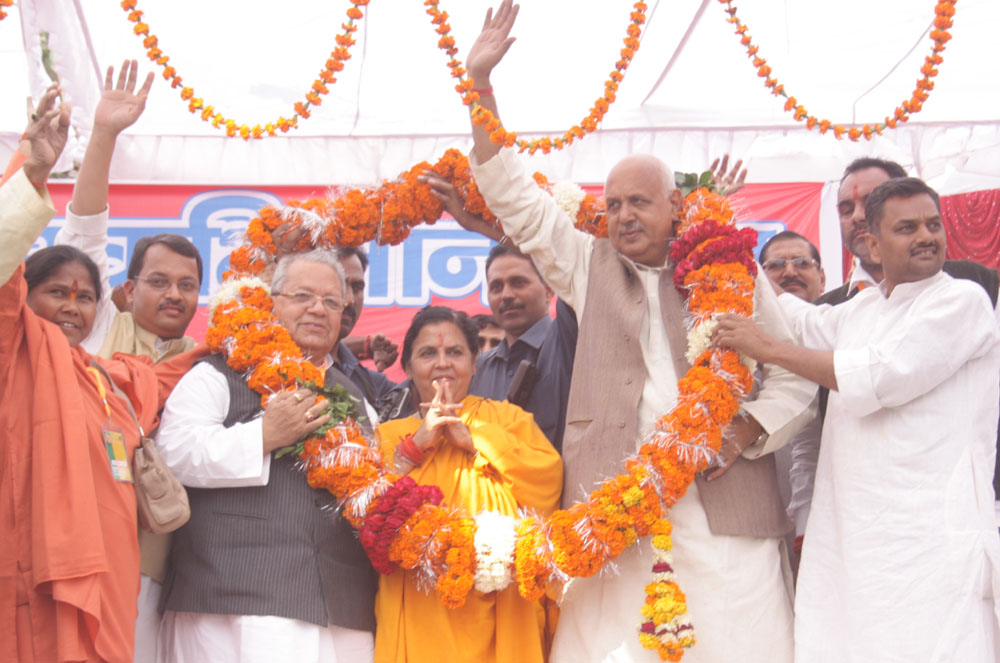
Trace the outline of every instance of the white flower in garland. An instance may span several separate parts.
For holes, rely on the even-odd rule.
[[[243,277],[236,279],[231,279],[223,282],[212,296],[210,300],[210,316],[218,306],[233,301],[237,301],[241,299],[241,292],[244,287],[257,288],[262,288],[266,291],[270,291],[269,287],[264,281],[257,277]]]
[[[692,329],[687,335],[688,346],[686,357],[689,364],[694,364],[698,357],[711,347],[712,335],[719,324],[714,317],[703,322]]]
[[[494,512],[481,512],[475,517],[476,527],[474,538],[474,545],[476,553],[476,567],[474,579],[475,590],[485,593],[504,590],[513,580],[513,564],[516,536],[516,521],[511,517]]]
[[[693,364],[704,352],[711,348],[712,344],[712,336],[718,325],[717,318],[713,317],[703,322],[690,331],[687,336],[688,346],[686,354],[686,358],[689,364]],[[756,360],[740,352],[740,361],[752,372],[756,370],[757,364]]]
[[[573,182],[562,181],[552,186],[551,193],[557,204],[568,214],[571,219],[576,219],[581,205],[585,198],[586,194],[584,190]]]

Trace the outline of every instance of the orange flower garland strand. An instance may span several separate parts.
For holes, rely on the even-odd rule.
[[[695,474],[707,468],[720,447],[722,435],[752,383],[752,375],[733,352],[709,349],[696,358],[689,372],[678,382],[678,405],[658,422],[656,430],[625,463],[625,472],[598,485],[586,501],[542,520],[526,515],[514,524],[513,558],[507,567],[523,596],[532,600],[573,578],[593,575],[641,537],[652,535],[656,558],[653,581],[647,586],[640,640],[666,660],[678,660],[695,641],[693,628],[686,620],[686,601],[670,568],[670,525],[664,514],[684,495]],[[281,211],[266,207],[248,229],[246,244],[233,252],[223,286],[217,295],[207,340],[213,349],[225,353],[230,366],[247,374],[264,401],[273,393],[320,377],[320,371],[306,360],[274,317],[265,284],[257,278],[282,250],[297,250],[313,245],[332,246],[345,237],[359,243],[377,236],[383,242],[387,223],[371,201],[392,199],[402,209],[421,209],[419,185],[387,191],[352,190],[335,200],[309,200]],[[423,586],[435,588],[443,605],[461,606],[476,582],[476,520],[448,506],[425,503],[402,524],[388,543],[388,560],[413,573]],[[339,500],[346,518],[359,530],[380,499],[400,477],[385,468],[380,452],[349,419],[306,441],[301,455],[310,487],[327,489]],[[753,280],[735,252],[685,275],[695,318],[721,312],[752,313]],[[687,230],[702,241],[691,252],[717,240],[711,229],[732,224],[732,210],[707,191],[698,189],[686,198],[686,205],[704,208],[686,210]],[[449,176],[462,191],[475,192],[464,156],[451,152],[434,167]],[[363,218],[365,230],[353,224]]]
[[[935,4],[935,16],[930,34],[933,45],[920,70],[922,77],[918,79],[910,99],[904,101],[888,116],[881,122],[866,124],[861,127],[848,127],[833,124],[829,119],[821,119],[809,113],[794,97],[787,94],[783,86],[771,75],[772,71],[766,60],[758,55],[758,46],[753,43],[746,24],[738,17],[732,0],[718,0],[726,7],[727,21],[735,26],[735,31],[757,71],[758,76],[765,79],[764,83],[773,95],[786,97],[784,110],[792,113],[796,121],[804,121],[808,130],[817,129],[824,134],[832,128],[835,137],[840,140],[846,134],[849,139],[856,142],[860,139],[871,140],[873,135],[881,135],[886,128],[896,128],[898,123],[907,121],[910,115],[919,112],[934,86],[932,79],[938,72],[937,68],[943,61],[942,53],[951,36],[947,29],[952,28],[956,0],[944,0]]]
[[[308,119],[311,113],[310,108],[321,105],[323,96],[329,93],[329,86],[337,81],[337,73],[343,70],[345,61],[351,58],[349,49],[355,42],[352,35],[358,29],[355,23],[363,18],[361,7],[368,5],[369,0],[350,0],[352,6],[347,11],[347,22],[341,25],[342,33],[336,36],[336,48],[332,51],[323,68],[302,101],[295,102],[293,114],[288,118],[281,116],[276,121],[250,126],[227,117],[210,105],[205,105],[203,99],[195,96],[193,87],[184,86],[181,77],[169,63],[170,57],[161,50],[158,37],[150,32],[150,27],[142,20],[144,13],[136,7],[139,0],[122,0],[120,5],[128,15],[128,20],[134,23],[133,32],[142,39],[149,59],[163,68],[162,77],[170,82],[172,88],[180,88],[180,98],[188,103],[188,109],[192,114],[199,113],[202,120],[211,123],[214,128],[223,128],[229,137],[239,136],[245,140],[275,136],[279,130],[283,133],[298,127],[299,118]],[[13,0],[0,0],[1,4]]]
[[[7,12],[3,10],[6,7],[12,7],[14,3],[14,0],[0,0],[0,20],[2,20],[8,16]]]
[[[449,14],[439,9],[440,0],[425,0],[426,13],[430,15],[439,35],[438,45],[450,58],[448,64],[452,77],[457,79],[456,91],[462,96],[463,103],[471,108],[472,122],[486,130],[494,143],[510,147],[516,145],[521,152],[527,151],[532,154],[539,150],[547,154],[553,149],[559,150],[590,133],[595,131],[616,98],[616,93],[627,69],[640,45],[642,26],[646,21],[647,4],[639,0],[633,6],[619,59],[604,86],[604,94],[595,101],[587,116],[571,128],[561,137],[547,137],[531,140],[518,139],[516,132],[508,132],[493,113],[478,103],[480,98],[475,89],[475,82],[466,75],[467,71],[456,57],[458,50],[448,22]]]
[[[267,264],[275,259],[279,251],[275,233],[285,236],[300,228],[306,229],[293,249],[301,250],[311,246],[326,247],[355,247],[372,240],[382,244],[398,244],[408,236],[411,228],[422,223],[434,223],[443,213],[442,204],[432,195],[430,186],[417,181],[418,176],[429,170],[448,180],[465,200],[466,210],[498,225],[498,220],[488,209],[472,178],[467,158],[456,150],[450,149],[433,165],[423,162],[400,174],[396,180],[383,182],[379,187],[341,191],[339,196],[333,200],[313,199],[302,202],[293,201],[282,211],[270,207],[263,207],[247,227],[245,243],[232,252],[230,259],[230,271],[223,275],[224,279],[233,274],[256,276],[263,272]],[[600,237],[608,236],[603,203],[591,194],[586,194],[579,206],[575,221],[578,228]],[[545,191],[553,190],[546,178],[539,173],[534,178]]]

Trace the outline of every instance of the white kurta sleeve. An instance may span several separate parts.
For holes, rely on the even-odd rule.
[[[263,455],[262,423],[260,418],[244,423],[238,423],[228,428],[223,426],[229,407],[229,389],[224,376],[209,364],[198,363],[179,381],[167,401],[156,443],[159,451],[172,472],[186,486],[200,488],[222,488],[266,485],[268,481],[271,455]]]
[[[762,364],[761,388],[755,400],[742,404],[742,409],[755,418],[769,435],[763,443],[754,443],[743,452],[745,457],[754,458],[782,447],[806,424],[816,415],[815,399],[817,388],[815,384],[787,370],[773,364]],[[755,315],[757,323],[765,333],[786,342],[795,343],[795,338],[784,316],[772,287],[759,265],[755,288]]]
[[[979,285],[957,280],[940,296],[920,298],[914,302],[907,316],[888,334],[865,347],[834,351],[834,367],[840,395],[849,413],[855,416],[865,416],[883,408],[901,406],[927,393],[950,377],[969,360],[987,354],[1000,340],[995,314]]]
[[[541,190],[511,148],[507,148],[483,164],[477,164],[474,154],[470,156],[470,166],[477,185],[489,208],[500,220],[505,232],[523,253],[529,255],[554,292],[573,308],[580,320],[586,296],[587,278],[594,237],[576,229],[572,220],[550,195]]]
[[[846,310],[842,307],[833,307],[827,304],[816,306],[790,293],[783,293],[777,298],[786,318],[793,332],[803,346],[813,349],[830,351],[834,349],[836,343],[837,313],[842,313]]]
[[[96,317],[90,333],[81,343],[86,350],[92,354],[98,353],[110,329],[117,311],[111,297],[112,292],[107,250],[109,209],[94,215],[81,216],[73,213],[69,204],[67,204],[65,224],[56,234],[54,244],[71,246],[80,250],[94,261],[100,273],[102,296],[98,303]]]

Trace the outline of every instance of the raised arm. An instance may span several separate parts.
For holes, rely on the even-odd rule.
[[[516,39],[509,36],[520,6],[513,4],[512,0],[503,0],[494,15],[492,8],[488,10],[481,33],[471,49],[466,63],[468,72],[474,83],[474,88],[480,96],[479,104],[491,112],[499,119],[498,107],[490,79],[491,71],[501,60]],[[473,123],[474,152],[478,162],[483,164],[499,152],[501,146],[492,142],[488,131]]]
[[[78,216],[96,215],[106,210],[108,202],[109,176],[111,161],[118,135],[125,129],[135,123],[143,112],[154,77],[153,71],[148,74],[141,88],[136,92],[138,65],[136,60],[124,61],[115,85],[113,67],[108,68],[103,92],[95,112],[93,129],[77,179],[69,209]]]
[[[33,244],[55,212],[46,189],[47,178],[66,144],[71,110],[67,104],[57,104],[60,94],[59,86],[53,85],[44,94],[26,132],[31,145],[31,155],[24,164],[20,172],[3,185],[3,194],[0,198],[0,236],[4,237],[0,249],[0,283],[6,283],[30,250]]]

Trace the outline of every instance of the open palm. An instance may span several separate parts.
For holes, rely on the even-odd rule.
[[[512,0],[503,0],[494,16],[492,9],[488,10],[482,31],[470,50],[467,60],[467,68],[471,76],[475,79],[477,86],[485,85],[490,73],[503,57],[515,40],[509,36],[520,6],[512,4]]]
[[[95,128],[101,128],[118,133],[135,123],[142,113],[155,75],[150,72],[141,88],[136,92],[138,65],[136,60],[124,61],[118,76],[117,84],[113,84],[113,67],[108,68],[103,92],[95,112]]]

